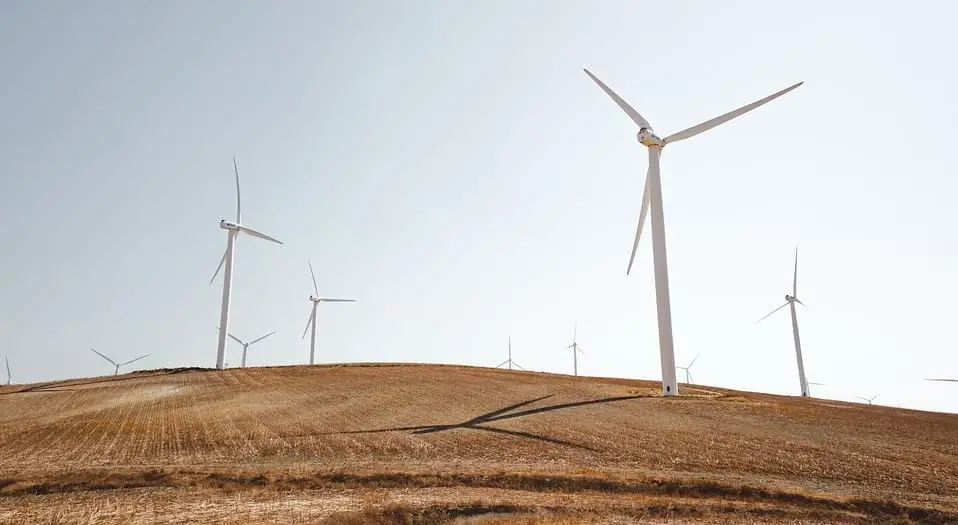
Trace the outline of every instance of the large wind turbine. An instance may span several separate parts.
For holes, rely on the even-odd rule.
[[[5,356],[5,362],[6,366],[7,378],[6,385],[10,385],[11,383],[12,378],[10,370],[9,362],[8,357]]]
[[[686,374],[686,384],[694,384],[692,376],[690,372],[691,367],[693,366],[699,356],[700,355],[696,355],[696,356],[688,365],[684,367],[680,366],[676,366],[677,370],[678,369],[684,370]]]
[[[572,349],[574,366],[574,376],[577,376],[577,354],[582,351],[576,341],[577,331],[577,321],[574,326],[574,331],[573,342],[566,349]],[[511,350],[510,352],[510,361],[511,359]],[[511,339],[510,341],[510,348],[511,346]]]
[[[241,363],[241,367],[244,368],[246,367],[246,362],[248,347],[276,333],[276,331],[272,331],[272,332],[251,341],[244,341],[237,337],[232,334],[228,333],[228,337],[232,339],[243,346],[243,350]]]
[[[805,374],[801,349],[801,345],[795,303],[804,305],[797,297],[797,265],[798,249],[796,246],[793,280],[793,291],[792,295],[785,294],[785,303],[775,309],[757,321],[756,323],[760,322],[788,305],[790,308],[797,363],[800,383],[801,395],[808,398],[809,394],[808,383]]]
[[[525,370],[525,369],[513,361],[511,357],[511,335],[508,340],[508,359],[496,366],[496,369],[508,364],[508,369],[512,370],[513,366],[521,370]]]
[[[230,301],[235,240],[240,232],[282,245],[281,241],[242,225],[241,220],[241,211],[240,188],[237,163],[233,157],[236,184],[237,210],[235,223],[225,219],[220,221],[220,228],[227,230],[227,246],[219,264],[210,281],[211,285],[221,269],[224,269],[223,289],[216,363],[217,369],[223,369],[228,328]]]
[[[664,222],[659,161],[664,147],[669,144],[690,138],[746,113],[799,87],[803,81],[762,99],[664,138],[660,138],[653,133],[651,124],[638,112],[589,71],[583,70],[626,113],[639,128],[638,142],[648,148],[649,165],[642,198],[637,229],[627,271],[627,276],[631,270],[647,214],[650,208],[656,297],[663,386],[663,394],[667,396],[678,394],[675,368],[674,349],[672,331]]]
[[[313,303],[311,308],[311,313],[307,321],[302,338],[305,338],[307,332],[311,332],[310,351],[310,359],[309,364],[313,366],[314,362],[316,337],[317,310],[318,304],[322,302],[355,302],[355,299],[345,299],[323,298],[319,296],[318,287],[310,261],[308,265],[314,287],[314,294],[309,296],[309,300]]]
[[[149,356],[151,354],[146,354],[131,360],[125,362],[119,363],[115,362],[110,358],[92,348],[90,348],[93,352],[109,362],[115,367],[115,371],[114,375],[118,375],[119,368]]]

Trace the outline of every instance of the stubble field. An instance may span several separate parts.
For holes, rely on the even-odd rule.
[[[657,383],[450,366],[371,365],[253,368],[216,371],[193,369],[149,371],[118,376],[0,387],[0,523],[508,523],[958,523],[958,416],[811,399],[801,399],[689,386],[676,398],[660,398]]]

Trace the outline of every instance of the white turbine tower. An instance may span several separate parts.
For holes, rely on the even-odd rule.
[[[115,361],[94,349],[90,347],[91,351],[92,351],[113,365],[114,365],[115,369],[114,375],[118,375],[119,368],[149,356],[151,354],[146,354],[131,360],[125,362],[119,363],[115,362]]]
[[[499,364],[494,368],[499,368],[505,365],[508,365],[508,369],[511,370],[513,369],[513,366],[521,370],[525,370],[525,369],[513,361],[511,357],[511,335],[508,340],[508,359]]]
[[[720,116],[661,139],[653,133],[651,124],[638,112],[589,71],[583,70],[624,111],[639,128],[638,142],[648,148],[649,165],[642,198],[637,229],[627,271],[627,276],[631,270],[647,214],[651,208],[651,226],[659,340],[660,345],[663,394],[669,396],[678,394],[676,378],[669,291],[664,222],[659,161],[663,149],[666,145],[693,137],[752,110],[799,87],[803,81],[767,97]]]
[[[566,349],[572,349],[574,369],[574,376],[577,376],[577,354],[582,351],[576,341],[577,331],[577,321],[574,326],[574,331],[573,342]],[[510,339],[510,361],[511,359],[511,337]]]
[[[873,404],[872,402],[881,394],[876,394],[870,398],[863,397],[861,396],[856,396],[860,399],[866,402],[867,402],[868,406]]]
[[[7,378],[6,385],[10,385],[12,379],[8,357],[5,356],[5,362],[6,366]]]
[[[785,294],[785,303],[775,309],[757,321],[756,323],[760,322],[788,305],[790,308],[795,348],[799,375],[801,394],[804,397],[809,397],[809,392],[808,383],[805,375],[797,317],[795,303],[804,305],[797,297],[797,264],[798,250],[796,246],[793,280],[793,291],[792,295]]]
[[[246,367],[246,362],[248,347],[269,337],[277,332],[273,331],[261,337],[251,341],[244,341],[237,337],[232,334],[228,333],[228,337],[232,339],[243,346],[243,350],[241,363],[241,367],[244,368]],[[226,362],[225,365],[229,365]]]
[[[684,367],[680,366],[676,366],[677,369],[684,370],[686,374],[686,384],[694,384],[692,376],[690,370],[700,355],[696,355],[696,356],[688,365]]]
[[[217,348],[216,369],[223,369],[228,328],[234,252],[236,238],[240,232],[282,245],[281,241],[242,225],[241,220],[241,211],[240,188],[237,163],[233,157],[236,184],[237,210],[235,223],[225,219],[220,221],[220,228],[227,230],[227,246],[219,264],[210,281],[211,285],[221,269],[224,269],[224,274],[221,315]]]
[[[355,302],[355,299],[345,299],[323,298],[319,296],[318,287],[310,261],[308,265],[314,287],[314,294],[309,296],[309,300],[312,302],[311,313],[307,321],[302,338],[305,338],[307,332],[311,331],[310,352],[310,365],[314,365],[316,336],[317,310],[318,304],[322,302]]]

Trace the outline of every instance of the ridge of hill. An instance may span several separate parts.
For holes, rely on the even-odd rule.
[[[958,523],[958,416],[818,399],[804,399],[688,385],[679,397],[661,397],[658,382],[547,374],[461,366],[366,363],[362,364],[249,368],[218,371],[192,368],[145,371],[122,375],[0,387],[0,523],[665,523]]]

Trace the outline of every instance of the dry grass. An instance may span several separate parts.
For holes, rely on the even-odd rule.
[[[367,365],[205,370],[167,370],[0,389],[0,523],[462,523],[958,523],[958,416],[702,388],[687,388],[679,398],[660,398],[654,383],[447,366]]]

